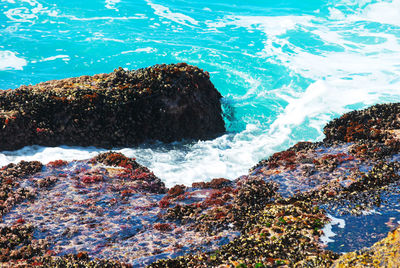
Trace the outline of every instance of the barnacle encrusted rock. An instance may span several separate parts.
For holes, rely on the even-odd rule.
[[[168,142],[184,139],[208,139],[224,132],[225,128],[221,113],[220,94],[211,83],[208,73],[196,67],[182,63],[177,64],[159,65],[133,71],[127,71],[120,68],[109,74],[102,74],[50,81],[31,86],[25,86],[12,90],[0,91],[0,150],[12,150],[34,144],[50,146],[67,145],[111,147],[120,146],[131,146],[149,140],[157,140]]]
[[[368,140],[381,142],[391,136],[397,136],[400,128],[400,103],[392,103],[390,104],[381,104],[375,105],[363,110],[354,111],[344,114],[340,118],[330,121],[324,128],[324,132],[326,136],[325,141],[341,141],[350,142],[360,140]]]

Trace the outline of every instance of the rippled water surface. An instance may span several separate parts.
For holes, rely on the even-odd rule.
[[[377,103],[400,101],[400,0],[384,1],[355,0],[351,1],[211,1],[146,0],[130,1],[124,0],[84,1],[1,0],[0,5],[0,89],[6,89],[53,79],[108,72],[119,66],[135,69],[159,63],[174,63],[184,61],[198,66],[210,72],[212,81],[222,94],[228,133],[212,141],[184,142],[144,145],[133,148],[116,148],[129,156],[134,156],[143,164],[149,167],[170,186],[177,183],[190,184],[194,181],[223,177],[233,179],[244,173],[258,161],[301,140],[319,140],[323,138],[322,129],[326,122],[351,109],[362,108]],[[46,162],[56,159],[85,159],[104,149],[98,148],[59,147],[53,148],[30,146],[17,151],[0,153],[0,165],[21,160],[37,159]]]

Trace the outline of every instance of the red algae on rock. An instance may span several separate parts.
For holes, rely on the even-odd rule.
[[[208,182],[196,182],[192,184],[192,187],[195,188],[208,188],[219,189],[223,187],[228,186],[232,184],[232,181],[229,180],[224,178],[215,178]]]
[[[58,168],[59,167],[64,166],[68,164],[68,162],[63,160],[54,160],[56,161],[52,161],[47,164],[48,167]]]
[[[129,158],[124,155],[120,153],[112,152],[106,152],[108,153],[103,153],[96,156],[92,161],[102,163],[106,165],[123,167],[129,169],[134,169],[139,167],[140,166],[136,163],[134,158]]]
[[[170,189],[169,189],[167,193],[169,197],[176,197],[180,195],[185,192],[186,191],[184,191],[186,187],[183,185],[175,185],[175,186]]]

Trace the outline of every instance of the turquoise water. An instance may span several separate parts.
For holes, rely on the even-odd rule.
[[[319,140],[323,139],[322,128],[327,122],[345,112],[378,103],[400,101],[400,0],[384,1],[231,1],[215,1],[211,3],[187,0],[183,1],[147,0],[130,1],[124,0],[80,1],[2,0],[0,4],[0,89],[6,89],[53,79],[108,72],[120,66],[131,69],[144,67],[159,63],[189,62],[210,72],[212,81],[224,97],[223,101],[228,133],[214,140],[194,142],[179,142],[171,144],[150,144],[132,148],[115,148],[130,156],[134,156],[143,164],[148,166],[170,186],[176,183],[190,184],[194,181],[223,177],[233,179],[243,174],[258,161],[301,140]],[[33,158],[45,162],[61,158],[68,160],[87,158],[104,149],[98,148],[58,147],[54,148],[31,146],[18,151],[0,153],[0,165]]]

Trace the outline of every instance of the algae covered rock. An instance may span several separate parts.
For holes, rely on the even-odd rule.
[[[375,105],[363,110],[353,111],[345,114],[340,117],[329,122],[324,128],[324,133],[326,136],[325,141],[334,141],[332,140],[351,142],[359,140],[366,140],[382,142],[392,136],[397,136],[400,128],[400,120],[399,116],[400,112],[400,103],[391,103],[389,104],[381,104]]]
[[[220,94],[211,83],[208,73],[196,67],[182,63],[177,64],[159,65],[133,71],[127,71],[120,68],[111,73],[49,81],[35,85],[25,86],[12,90],[0,91],[0,150],[12,150],[34,144],[50,146],[66,145],[111,147],[136,145],[149,140],[157,140],[168,142],[184,139],[209,139],[225,131],[224,122],[221,115]]]

